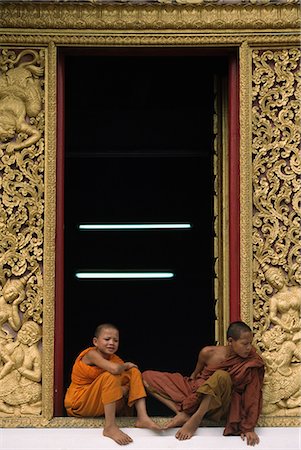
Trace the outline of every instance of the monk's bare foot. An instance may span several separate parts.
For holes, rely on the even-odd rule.
[[[105,427],[103,431],[103,435],[112,439],[117,443],[120,445],[126,445],[132,442],[133,442],[132,438],[120,430],[116,425],[112,425],[112,426]]]
[[[199,418],[195,418],[192,416],[177,432],[175,436],[177,439],[182,440],[187,440],[191,438],[194,434],[198,427],[200,423],[200,422]]]
[[[153,430],[162,431],[162,428],[157,424],[149,417],[144,417],[136,420],[135,425],[135,427],[140,428],[145,428]]]
[[[177,413],[171,420],[164,424],[163,429],[167,429],[181,426],[185,424],[190,417],[189,415],[182,411],[182,412]]]

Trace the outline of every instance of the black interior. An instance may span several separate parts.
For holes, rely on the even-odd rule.
[[[115,51],[87,55],[65,54],[65,235],[64,348],[64,385],[68,387],[73,362],[78,353],[92,343],[94,330],[99,323],[112,322],[120,328],[120,345],[118,353],[123,359],[137,363],[141,370],[151,369],[180,372],[189,375],[194,368],[198,352],[203,345],[214,344],[213,247],[213,130],[214,76],[223,77],[227,66],[226,58],[184,52],[180,49],[172,53],[156,51],[133,51],[125,53]],[[173,271],[176,277],[166,280],[77,280],[75,274],[78,270]],[[78,231],[79,223],[166,223],[185,222],[192,223],[192,229],[179,231]],[[166,408],[149,398],[148,408],[151,415],[171,414]]]

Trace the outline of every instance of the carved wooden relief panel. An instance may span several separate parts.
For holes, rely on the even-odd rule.
[[[300,79],[300,50],[298,46],[300,19],[299,5],[293,1],[283,2],[282,6],[267,2],[261,8],[255,2],[223,5],[218,1],[213,4],[176,1],[122,5],[82,4],[78,7],[70,2],[43,5],[30,2],[0,5],[1,46],[0,51],[0,362],[0,426],[65,426],[67,418],[53,418],[54,318],[56,176],[56,51],[59,46],[167,46],[230,47],[239,50],[240,88],[241,127],[241,233],[242,257],[241,266],[242,318],[254,327],[256,347],[261,351],[266,364],[263,413],[259,424],[281,426],[300,425],[301,401],[301,378],[300,313],[301,299],[300,212]],[[223,270],[223,283],[227,284],[227,270]],[[95,426],[92,420],[79,426]],[[67,425],[77,426],[78,422],[72,419]],[[226,253],[216,256],[219,263]],[[244,159],[250,160],[244,167]]]
[[[42,364],[40,343],[42,336],[43,292],[43,279],[41,271],[43,258],[44,226],[44,133],[45,129],[44,88],[45,54],[41,51],[32,49],[14,50],[1,48],[0,57],[0,156],[1,197],[0,262],[0,281],[1,285],[0,310],[0,416],[40,415],[42,410]]]
[[[300,152],[300,82],[301,78],[300,65],[301,51],[297,48],[284,49],[254,50],[252,55],[253,65],[252,113],[253,190],[253,234],[252,238],[254,262],[254,324],[256,331],[256,340],[266,364],[263,413],[269,416],[300,416],[301,408],[301,336],[300,327],[301,295],[300,184],[301,165]]]

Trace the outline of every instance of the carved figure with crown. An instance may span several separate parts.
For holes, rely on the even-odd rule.
[[[7,280],[3,287],[0,298],[0,416],[10,416],[37,415],[41,414],[42,406],[42,387],[41,383],[42,373],[42,368],[41,353],[39,343],[41,339],[42,335],[41,327],[33,320],[29,320],[26,314],[22,314],[20,310],[20,305],[26,298],[26,289],[27,283],[37,269],[38,265],[32,272],[19,278],[11,278]]]
[[[272,414],[277,415],[280,410],[286,411],[286,415],[293,415],[300,414],[301,410],[301,388],[300,384],[301,374],[301,337],[300,324],[301,302],[301,287],[296,285],[288,286],[285,281],[285,277],[283,272],[280,268],[274,267],[265,267],[264,269],[266,279],[275,292],[270,299],[269,308],[265,330],[262,336],[262,341],[265,346],[265,350],[262,355],[266,365],[266,372],[264,386],[264,399],[263,412],[266,414]]]

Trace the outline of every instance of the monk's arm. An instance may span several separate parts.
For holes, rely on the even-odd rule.
[[[195,379],[197,376],[197,375],[201,373],[206,364],[207,358],[208,360],[208,354],[211,352],[210,347],[203,347],[199,353],[197,362],[194,370],[190,376],[191,379]]]
[[[119,375],[125,371],[138,366],[133,363],[129,362],[122,362],[118,363],[105,359],[96,349],[92,349],[87,353],[83,356],[82,360],[85,364],[93,366],[93,365],[98,367],[104,370],[109,372],[114,375]]]
[[[258,420],[261,411],[262,403],[262,386],[264,369],[262,367],[258,368],[253,367],[252,369],[252,380],[246,387],[245,391],[243,395],[244,399],[244,408],[245,414],[241,421],[240,427],[242,434],[252,433],[256,434],[254,430]]]

